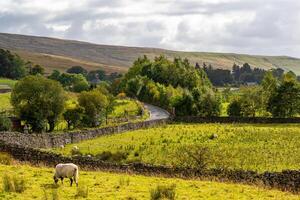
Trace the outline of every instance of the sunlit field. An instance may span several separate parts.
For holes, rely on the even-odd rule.
[[[55,151],[69,156],[74,145],[78,146],[81,153],[86,154],[96,155],[105,151],[118,152],[124,152],[128,154],[127,158],[120,162],[127,162],[138,161],[158,165],[178,165],[177,159],[179,151],[182,146],[196,146],[207,147],[208,151],[208,167],[213,168],[218,167],[222,168],[252,170],[260,172],[269,171],[280,171],[286,169],[300,169],[300,125],[276,124],[265,125],[237,124],[172,124],[167,126],[129,132],[108,136],[101,137],[76,144],[67,145],[64,149],[55,149]],[[212,138],[213,133],[218,137]]]
[[[58,199],[62,200],[77,199],[86,199],[90,200],[101,199],[105,200],[126,199],[135,199],[137,200],[150,199],[151,193],[158,185],[170,187],[174,187],[175,199],[195,200],[198,199],[279,199],[300,199],[295,195],[275,190],[269,190],[252,186],[204,181],[187,180],[150,177],[122,174],[98,172],[92,172],[80,171],[79,178],[79,187],[77,190],[76,186],[70,187],[69,180],[65,179],[63,185],[59,182],[58,186],[53,184],[53,169],[49,168],[42,168],[32,167],[25,165],[0,165],[0,187],[0,199],[20,200],[41,199]],[[20,193],[4,191],[4,183],[6,175],[17,178],[21,181],[24,181],[23,188],[24,191]]]

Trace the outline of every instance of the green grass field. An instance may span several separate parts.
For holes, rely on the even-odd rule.
[[[140,130],[114,135],[101,137],[91,140],[84,141],[78,144],[67,145],[64,149],[55,149],[55,151],[63,154],[70,155],[73,145],[77,145],[82,153],[95,155],[104,151],[116,152],[118,151],[130,153],[126,160],[121,162],[141,161],[147,163],[158,165],[178,165],[177,155],[180,148],[186,145],[197,145],[207,147],[209,151],[208,167],[219,167],[233,169],[255,170],[259,172],[270,171],[280,171],[286,169],[300,169],[300,125],[279,125],[273,124],[269,125],[217,124],[174,124],[156,128]],[[218,138],[214,139],[210,139],[211,134],[217,134]]]
[[[0,111],[3,110],[8,110],[12,108],[11,104],[10,103],[10,94],[12,93],[2,93],[4,94],[0,94]]]
[[[135,116],[139,114],[138,112],[139,110],[139,106],[136,101],[128,99],[124,99],[124,100],[117,99],[116,101],[115,99],[115,106],[112,112],[112,113],[108,116],[112,118],[115,117],[125,117],[125,113],[127,112],[129,116]]]
[[[0,78],[0,86],[9,86],[11,88],[14,86],[17,81],[15,80],[8,79],[4,78]]]
[[[101,200],[135,199],[137,200],[150,199],[150,190],[155,188],[159,185],[170,185],[175,184],[176,199],[194,200],[203,199],[207,200],[218,199],[278,199],[299,199],[299,196],[275,190],[268,190],[252,186],[204,181],[173,179],[132,175],[98,172],[92,172],[80,171],[79,176],[79,187],[85,191],[88,189],[88,196],[84,198],[78,198],[78,199]],[[0,199],[9,200],[53,199],[52,193],[57,194],[57,199],[62,200],[76,199],[75,197],[77,190],[75,186],[69,187],[69,180],[65,180],[62,186],[60,182],[57,188],[53,183],[53,169],[32,167],[27,165],[0,165]],[[25,191],[22,193],[4,192],[3,176],[7,174],[25,179]]]

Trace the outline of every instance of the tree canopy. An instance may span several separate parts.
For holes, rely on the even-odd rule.
[[[52,131],[59,117],[62,113],[64,109],[65,99],[65,93],[61,85],[56,81],[51,80],[46,78],[42,76],[27,76],[16,83],[16,84],[11,94],[11,101],[17,115],[28,124],[31,126],[32,131],[37,132],[42,132],[47,129],[49,124],[49,131]]]

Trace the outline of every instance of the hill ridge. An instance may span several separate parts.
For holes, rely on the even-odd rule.
[[[159,48],[147,47],[142,47],[122,46],[102,44],[96,44],[89,42],[41,36],[35,36],[6,33],[0,33],[0,48],[8,49],[17,53],[23,58],[46,67],[47,72],[51,72],[54,68],[62,71],[74,65],[80,65],[87,68],[89,70],[102,69],[109,72],[125,72],[139,56],[146,55],[152,58],[159,55],[164,55],[169,58],[179,57],[188,58],[192,64],[199,63],[203,63],[212,64],[213,67],[218,68],[230,69],[234,63],[241,65],[247,61],[252,66],[267,69],[280,67],[286,70],[291,70],[300,75],[300,59],[298,58],[284,55],[278,56],[271,56],[230,53],[208,52],[186,51],[178,51]]]

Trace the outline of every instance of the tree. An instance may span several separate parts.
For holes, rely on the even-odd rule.
[[[73,66],[66,71],[66,72],[72,74],[82,74],[83,76],[87,76],[87,72],[88,74],[87,70],[80,66]]]
[[[44,75],[45,69],[39,65],[34,65],[36,66],[32,67],[29,73],[29,74],[34,75],[41,74],[39,75]]]
[[[195,112],[195,108],[193,96],[187,91],[185,91],[183,95],[175,100],[174,106],[175,110],[175,115],[178,116],[184,116],[193,115]]]
[[[42,132],[47,128],[47,124],[49,124],[49,131],[53,131],[58,118],[62,113],[64,109],[65,99],[65,94],[63,89],[61,85],[57,82],[46,78],[41,76],[27,76],[16,83],[16,84],[11,94],[11,101],[14,108],[19,118],[29,124],[34,132]]]
[[[66,120],[68,128],[69,130],[72,126],[74,128],[78,127],[78,126],[80,123],[83,117],[83,115],[84,109],[82,107],[78,106],[77,107],[69,109],[66,110],[63,115],[65,120]]]
[[[268,107],[267,108],[269,112],[271,112],[273,117],[292,117],[299,113],[300,111],[300,89],[299,85],[296,81],[283,81],[281,84],[275,91],[271,96],[268,103]]]
[[[0,77],[4,77],[14,79],[19,79],[25,76],[26,74],[26,70],[24,61],[17,55],[16,54],[12,54],[10,51],[2,49],[0,49]]]
[[[85,91],[89,89],[89,84],[86,79],[82,74],[70,74],[64,73],[60,74],[60,72],[56,70],[55,69],[49,77],[51,79],[59,81],[63,86],[65,89],[71,91],[80,93],[79,92]]]
[[[238,117],[242,116],[241,102],[237,99],[236,99],[232,101],[229,105],[227,109],[228,116],[234,117]]]
[[[84,122],[86,125],[94,127],[99,125],[99,121],[105,116],[106,109],[109,103],[107,97],[103,94],[100,92],[96,90],[91,90],[93,91],[85,91],[81,93],[78,99],[79,103],[80,106],[84,108]]]

